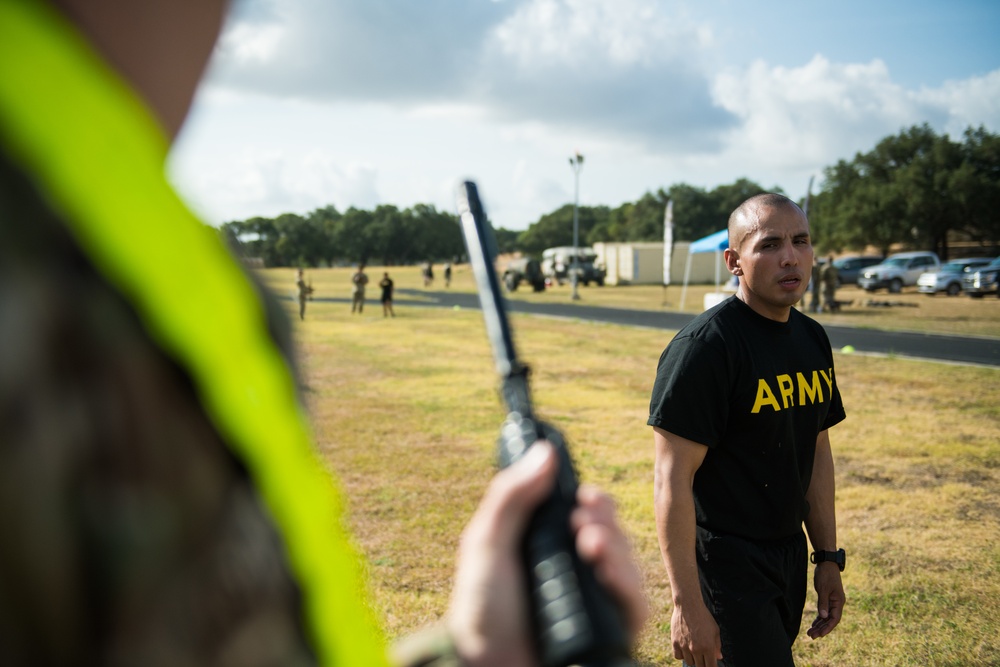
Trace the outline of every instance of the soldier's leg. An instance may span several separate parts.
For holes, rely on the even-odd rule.
[[[756,542],[728,536],[712,536],[699,529],[698,562],[705,601],[720,627],[723,655],[726,667],[753,667],[761,664],[770,667],[794,667],[791,648],[800,626],[805,600],[807,577],[807,560],[804,535],[773,542]]]

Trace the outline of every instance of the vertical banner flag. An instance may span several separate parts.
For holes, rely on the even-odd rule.
[[[668,286],[671,282],[671,263],[673,240],[673,202],[672,199],[667,203],[665,214],[664,227],[663,274],[663,286]]]
[[[803,207],[802,206],[803,211],[808,219],[809,210],[811,195],[811,190],[813,183],[813,177],[811,174],[809,181]]]

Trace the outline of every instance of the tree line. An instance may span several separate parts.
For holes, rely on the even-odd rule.
[[[922,124],[881,140],[872,150],[826,168],[820,191],[809,199],[809,213],[815,245],[820,252],[838,252],[875,247],[885,254],[896,247],[932,250],[947,259],[952,241],[963,240],[994,251],[1000,241],[1000,136],[970,127],[958,143]],[[332,205],[305,215],[285,214],[273,219],[260,217],[226,223],[221,230],[242,255],[260,258],[266,266],[313,266],[363,262],[393,265],[456,259],[465,253],[458,217],[423,203],[403,210],[384,204],[370,211],[352,207],[342,214]],[[578,206],[578,224],[580,243],[662,241],[666,202],[674,201],[674,239],[695,240],[724,228],[732,210],[748,197],[763,192],[783,192],[779,187],[765,188],[747,178],[709,190],[682,183],[644,194],[639,200],[616,206]],[[567,204],[543,216],[523,231],[495,230],[501,253],[516,252],[537,256],[546,248],[573,244],[573,204]]]
[[[886,255],[894,245],[933,251],[946,259],[951,253],[950,243],[958,239],[994,251],[1000,243],[1000,135],[988,133],[983,127],[966,129],[961,142],[937,134],[926,124],[883,139],[869,152],[856,154],[851,161],[842,160],[825,169],[822,190],[814,199],[809,213],[814,235],[828,250],[835,251],[873,246]]]
[[[419,204],[403,210],[391,205],[381,205],[372,210],[350,208],[342,213],[332,206],[321,208],[306,215],[284,214],[273,219],[261,217],[225,223],[221,229],[228,241],[242,256],[258,258],[268,267],[283,266],[297,266],[310,267],[340,263],[375,263],[385,265],[415,264],[425,261],[456,258],[464,254],[464,243],[456,215],[438,211],[433,205]]]

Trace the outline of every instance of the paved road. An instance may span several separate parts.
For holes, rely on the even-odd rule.
[[[886,355],[1000,367],[1000,338],[972,337],[904,332],[892,332],[844,326],[824,325],[834,350],[850,344],[859,353]],[[509,300],[508,307],[513,312],[582,319],[615,324],[669,330],[677,330],[693,318],[693,314],[620,309],[569,303],[538,303]],[[397,289],[395,303],[408,306],[455,307],[479,309],[478,295],[453,292]],[[369,307],[380,308],[379,304],[370,300]]]

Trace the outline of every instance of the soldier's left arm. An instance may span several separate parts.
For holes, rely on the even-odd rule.
[[[828,429],[817,436],[814,466],[811,481],[806,497],[810,509],[804,524],[814,551],[834,551],[838,550],[835,505],[834,465]],[[839,566],[831,561],[816,564],[814,584],[818,597],[817,616],[807,633],[813,639],[828,635],[840,621],[846,600]]]

